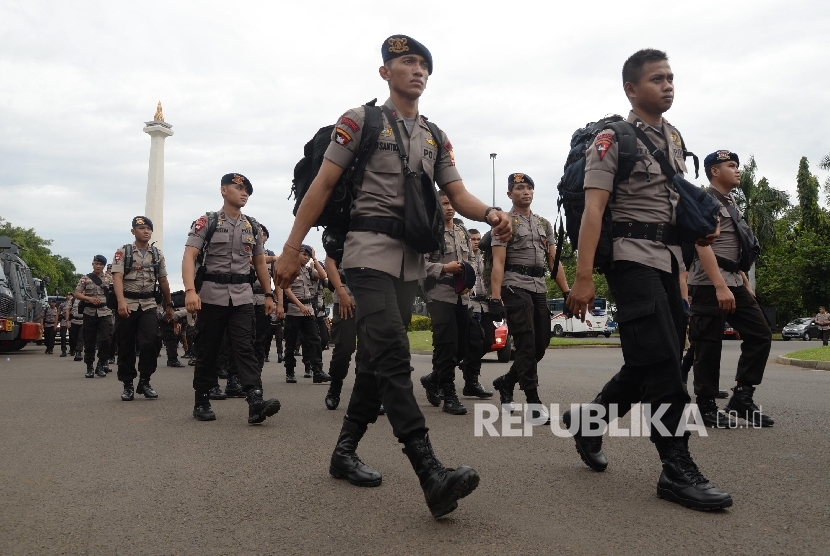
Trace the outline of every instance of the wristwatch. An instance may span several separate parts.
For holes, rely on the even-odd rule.
[[[263,295],[267,298],[271,298],[272,300],[275,299],[274,293],[272,292],[268,292]]]
[[[490,212],[494,210],[502,211],[503,209],[499,207],[492,206],[487,208],[484,214],[484,220],[486,224],[488,222],[487,217],[488,217]]]

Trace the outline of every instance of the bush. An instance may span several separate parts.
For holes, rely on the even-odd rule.
[[[411,322],[408,329],[410,331],[431,331],[431,321],[430,317],[419,315],[413,315]]]

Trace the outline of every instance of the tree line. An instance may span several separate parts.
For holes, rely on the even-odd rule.
[[[52,294],[59,291],[63,294],[73,291],[82,275],[76,272],[76,267],[69,259],[58,254],[52,254],[50,247],[54,240],[41,238],[32,227],[28,229],[17,226],[0,216],[0,236],[8,236],[15,243],[21,247],[20,256],[30,268],[33,277],[49,279],[48,291]]]

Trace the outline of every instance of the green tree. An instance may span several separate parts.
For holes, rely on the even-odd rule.
[[[789,196],[786,192],[773,188],[765,177],[756,182],[757,165],[754,156],[750,156],[749,161],[742,167],[740,184],[733,192],[737,205],[742,211],[747,222],[758,239],[763,253],[764,249],[774,241],[776,232],[775,222],[779,217],[790,205]]]
[[[53,254],[49,248],[52,244],[53,240],[41,238],[32,227],[27,229],[15,226],[0,216],[0,236],[8,236],[21,247],[20,255],[30,268],[34,277],[50,279],[48,288],[50,292],[59,291],[63,293],[74,290],[80,275],[76,273],[75,265],[68,259],[57,254]]]
[[[823,157],[819,163],[819,167],[826,171],[830,171],[830,154],[828,154]],[[830,176],[824,181],[824,191],[826,195],[830,196]]]
[[[561,259],[569,286],[573,286],[576,276],[576,266],[577,258],[569,242],[566,237],[562,250]],[[605,298],[613,301],[606,279],[604,275],[595,271],[593,275],[596,293],[596,298]],[[553,299],[562,297],[562,293],[554,280],[549,276],[546,277],[547,295],[548,299]]]
[[[801,213],[801,227],[815,230],[823,227],[825,222],[819,202],[819,183],[817,177],[811,174],[808,161],[806,157],[802,157],[800,161],[797,176],[797,191]]]

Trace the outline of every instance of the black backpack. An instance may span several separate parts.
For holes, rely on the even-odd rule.
[[[339,261],[342,257],[342,248],[350,222],[350,213],[354,199],[354,184],[361,182],[367,161],[374,149],[383,126],[382,121],[381,109],[376,106],[377,98],[365,104],[365,120],[360,141],[354,158],[335,186],[322,212],[313,225],[325,228],[323,242],[327,255]],[[303,156],[295,166],[291,192],[289,199],[294,195],[295,203],[293,212],[295,216],[311,184],[322,165],[324,154],[331,142],[331,135],[336,125],[329,125],[319,129],[312,138],[305,144]]]

